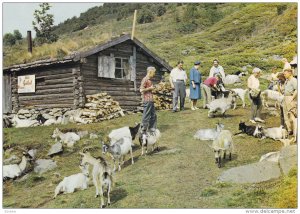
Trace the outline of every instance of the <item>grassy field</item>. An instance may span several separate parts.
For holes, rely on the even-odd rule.
[[[201,109],[196,111],[186,110],[175,114],[168,111],[158,111],[158,126],[162,134],[160,145],[161,150],[145,156],[140,156],[141,150],[136,140],[134,154],[135,165],[131,165],[131,161],[126,161],[122,171],[115,174],[115,185],[111,194],[111,208],[270,208],[285,208],[297,206],[297,170],[292,171],[289,176],[259,184],[240,185],[227,183],[218,183],[217,178],[226,169],[258,161],[263,154],[274,151],[278,151],[282,146],[281,142],[268,139],[262,140],[248,136],[234,136],[235,150],[232,161],[226,161],[220,169],[216,166],[213,152],[209,146],[210,142],[194,140],[193,136],[198,129],[214,127],[219,120],[233,133],[237,133],[239,120],[249,120],[249,104],[244,110],[239,102],[237,110],[228,110],[228,117],[223,119],[218,117],[208,119],[206,110]],[[78,166],[80,159],[78,152],[87,146],[93,147],[91,154],[95,156],[102,156],[99,141],[86,138],[82,138],[73,149],[67,149],[60,155],[53,157],[59,167],[42,175],[30,173],[28,178],[22,181],[9,181],[3,184],[3,208],[98,208],[100,203],[99,198],[94,198],[95,189],[92,185],[86,190],[64,195],[59,195],[56,199],[52,199],[56,185],[66,176],[80,172]],[[54,142],[50,137],[55,127],[20,128],[4,129],[4,147],[16,145],[38,149],[38,158],[45,158],[50,147]],[[86,130],[97,133],[102,138],[106,136],[110,130],[130,124],[141,121],[141,114],[135,114],[108,121],[85,125],[78,125],[72,124],[58,127],[65,130],[69,129]],[[270,127],[279,126],[279,118],[270,117],[264,112],[266,118],[266,126]],[[57,178],[54,174],[56,172],[60,173],[61,177]],[[111,162],[110,158],[106,157]]]

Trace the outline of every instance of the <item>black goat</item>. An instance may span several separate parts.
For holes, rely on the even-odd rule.
[[[41,115],[43,114],[39,114],[36,119],[39,123],[39,124],[43,124],[48,120]]]
[[[141,123],[140,125],[140,123],[138,124],[134,127],[129,127],[130,132],[132,137],[132,140],[134,140],[140,128]]]
[[[248,135],[260,138],[263,137],[263,128],[260,126],[259,125],[255,126],[250,126],[252,125],[248,126],[244,123],[246,122],[240,122],[239,125],[239,129],[242,133],[246,133]]]

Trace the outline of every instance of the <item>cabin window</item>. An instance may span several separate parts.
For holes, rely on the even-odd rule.
[[[115,57],[115,78],[126,79],[130,79],[130,74],[129,63],[129,59],[127,58]]]

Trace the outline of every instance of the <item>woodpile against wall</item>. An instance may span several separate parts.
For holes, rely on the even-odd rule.
[[[154,97],[155,108],[158,110],[172,109],[172,89],[170,85],[163,82],[158,83],[160,84],[155,85],[155,89],[153,92],[154,94],[153,99]]]
[[[97,93],[99,94],[91,95],[87,95],[86,98],[86,103],[82,111],[82,113],[81,118],[89,123],[102,121],[104,120],[108,120],[122,116],[124,116],[123,110],[122,110],[118,102],[113,100],[109,94],[105,93]]]

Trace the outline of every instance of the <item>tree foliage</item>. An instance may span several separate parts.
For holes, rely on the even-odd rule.
[[[15,44],[16,43],[16,39],[15,36],[11,33],[6,33],[3,38],[3,44],[6,46],[11,46]]]
[[[54,15],[50,14],[47,13],[50,8],[51,7],[49,3],[41,3],[40,5],[39,3],[40,8],[39,10],[35,10],[34,15],[34,19],[36,20],[32,22],[34,29],[36,32],[36,36],[35,43],[39,45],[45,43],[51,43],[57,41],[58,37],[57,35],[52,32],[52,28],[54,24]]]
[[[19,31],[20,30],[14,30],[13,34],[16,40],[22,40],[22,38],[23,40],[22,35]]]

